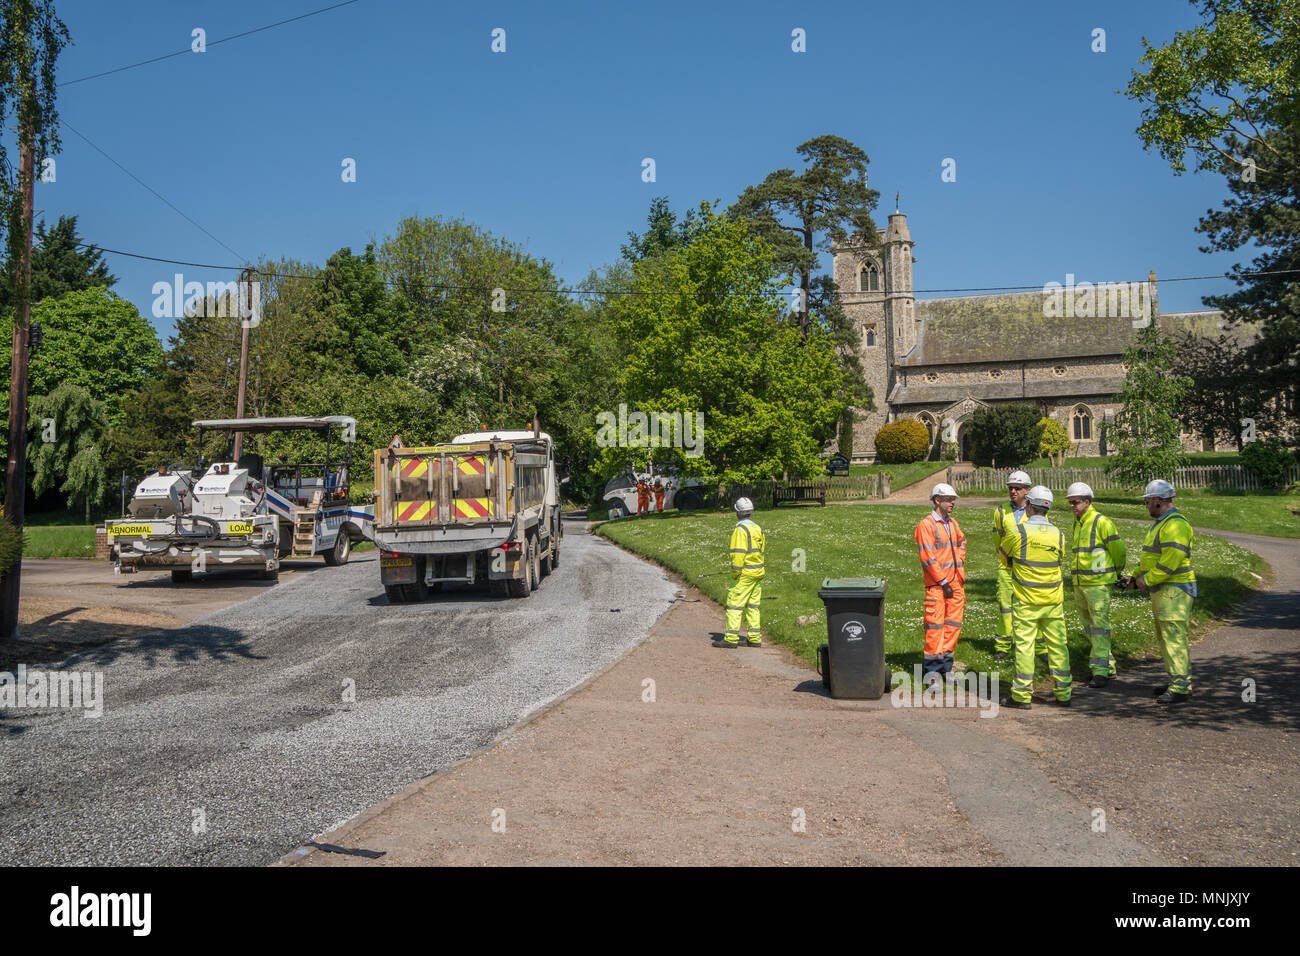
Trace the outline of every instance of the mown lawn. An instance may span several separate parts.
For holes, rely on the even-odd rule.
[[[1176,495],[1175,504],[1195,527],[1289,538],[1300,538],[1300,495],[1243,494],[1231,495],[1191,492]],[[1152,520],[1140,498],[1106,495],[1094,499],[1097,506],[1103,513],[1115,518],[1134,518],[1148,522]]]
[[[766,638],[784,644],[808,663],[815,663],[816,647],[827,640],[824,607],[816,594],[824,578],[876,575],[886,578],[886,654],[891,668],[910,671],[922,658],[922,585],[913,532],[928,508],[876,504],[759,512],[754,516],[767,535],[767,572],[763,587],[763,630]],[[694,513],[622,519],[597,525],[597,533],[682,575],[721,605],[731,582],[726,551],[734,518],[730,515]],[[997,608],[994,552],[990,508],[959,509],[956,514],[970,542],[963,635],[955,653],[971,670],[991,671]],[[1243,598],[1264,573],[1265,564],[1258,556],[1219,539],[1198,535],[1194,557],[1201,595],[1193,607],[1196,624]],[[1144,592],[1113,592],[1112,625],[1115,656],[1122,669],[1127,662],[1161,656],[1154,640],[1149,601]],[[1088,648],[1068,586],[1065,603],[1072,667],[1076,675],[1088,675]],[[1136,567],[1145,527],[1121,522],[1119,527],[1130,553],[1130,567]],[[820,621],[799,627],[797,617],[816,613]],[[1000,668],[1003,686],[1010,686],[1010,661]],[[802,551],[805,569],[795,571]],[[720,610],[716,631],[725,629]],[[1057,512],[1054,521],[1063,524],[1064,516]]]
[[[95,553],[94,525],[56,525],[24,524],[26,543],[23,557],[32,558],[93,558]]]
[[[953,463],[948,461],[926,461],[904,464],[882,464],[850,466],[850,477],[858,477],[887,472],[891,474],[891,491],[896,491],[914,482],[936,473],[945,471]]]

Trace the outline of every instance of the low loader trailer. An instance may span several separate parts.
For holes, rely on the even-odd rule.
[[[380,550],[380,580],[391,603],[421,600],[446,583],[486,584],[495,595],[526,598],[558,564],[562,536],[560,488],[567,479],[558,477],[555,450],[549,434],[535,430],[504,430],[463,434],[446,443],[425,447],[376,450],[376,512],[373,539]]]
[[[356,421],[344,415],[315,418],[254,418],[203,420],[193,423],[199,430],[199,462],[196,469],[177,464],[164,467],[140,481],[128,507],[130,516],[104,522],[111,545],[111,558],[117,572],[147,569],[170,570],[173,583],[190,581],[194,572],[241,568],[258,570],[264,578],[275,578],[282,559],[321,556],[329,566],[347,563],[352,544],[370,536],[374,518],[374,507],[349,503],[348,471]],[[324,462],[289,462],[283,454],[279,463],[267,466],[262,455],[251,453],[232,461],[228,452],[235,432],[254,435],[285,431],[313,433],[324,441]],[[203,461],[203,432],[212,430],[226,437],[226,454],[205,468]]]

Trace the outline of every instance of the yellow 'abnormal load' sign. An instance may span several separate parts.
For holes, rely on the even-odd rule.
[[[251,534],[254,530],[254,525],[250,522],[231,522],[227,527],[227,533],[232,534]]]
[[[148,524],[121,524],[117,525],[110,525],[106,530],[107,535],[112,536],[137,535],[149,535],[152,531],[152,525]]]

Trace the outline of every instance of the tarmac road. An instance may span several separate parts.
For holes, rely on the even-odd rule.
[[[419,604],[388,605],[373,554],[355,557],[347,566],[309,571],[246,601],[206,615],[183,628],[145,633],[91,649],[66,661],[63,669],[104,674],[103,715],[93,719],[77,711],[26,708],[0,711],[0,864],[266,864],[419,779],[494,741],[508,726],[605,667],[642,640],[678,591],[659,569],[636,559],[570,522],[558,567],[527,600],[496,599],[481,590],[457,588]]]

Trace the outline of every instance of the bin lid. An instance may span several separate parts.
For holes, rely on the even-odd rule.
[[[858,578],[825,578],[817,595],[821,598],[856,597],[883,597],[886,589],[886,583],[884,579],[879,577],[862,577]]]

